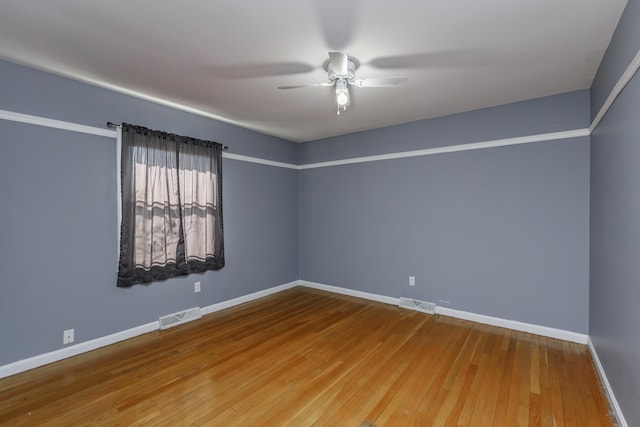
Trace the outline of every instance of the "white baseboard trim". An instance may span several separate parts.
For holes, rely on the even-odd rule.
[[[6,377],[103,347],[159,329],[158,320],[143,325],[91,340],[50,352],[0,366],[0,378]],[[201,308],[202,315],[209,314],[286,290],[298,286],[302,286],[398,306],[399,298],[392,297],[355,290],[337,286],[299,280],[284,284],[225,301]],[[587,335],[548,327],[530,324],[441,307],[437,307],[436,313],[443,315],[540,335],[585,344],[589,343],[592,352],[595,356],[595,351]],[[604,379],[603,371],[598,361],[599,371]],[[608,382],[605,382],[609,391]],[[593,359],[597,361],[597,355]]]
[[[306,281],[299,281],[298,284],[302,286],[334,293],[336,293],[356,297],[388,304],[395,305],[399,304],[399,299],[382,295],[364,292],[341,287]]]
[[[438,306],[435,313],[447,316],[505,328],[539,335],[583,344],[587,344],[588,340],[588,335],[560,329],[531,324],[463,311]],[[312,288],[366,299],[385,303],[395,305],[399,304],[399,299],[397,298],[375,294],[329,285],[305,281],[300,281],[300,285]]]
[[[153,331],[158,330],[159,326],[159,322],[155,321],[143,325],[102,337],[94,339],[57,350],[28,358],[5,365],[0,366],[0,378],[6,377],[55,362],[87,352]]]
[[[53,351],[14,362],[6,365],[0,366],[0,379],[23,372],[71,357],[125,340],[147,333],[155,331],[159,329],[159,321],[154,321],[149,323],[102,337],[97,338]],[[201,309],[202,315],[208,314],[282,291],[299,285],[298,281],[288,283],[264,290],[205,307]]]
[[[605,388],[606,393],[610,403],[614,410],[618,423],[620,427],[629,427],[625,419],[621,409],[616,399],[612,388],[609,382],[604,369],[600,361],[595,348],[592,341],[590,337],[588,339],[588,346],[600,378]]]
[[[295,287],[299,285],[299,281],[294,281],[288,283],[263,290],[229,300],[218,303],[201,308],[202,315],[206,315],[248,302]]]
[[[588,339],[588,335],[570,331],[517,321],[500,318],[437,306],[436,313],[438,314],[476,322],[509,329],[543,336],[583,344],[587,344]]]

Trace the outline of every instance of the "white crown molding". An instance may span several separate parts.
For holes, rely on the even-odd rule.
[[[4,110],[0,110],[0,119],[17,122],[65,130],[117,139],[119,134],[120,126],[116,129],[106,129],[53,119]],[[293,169],[298,169],[298,165],[247,156],[224,152],[223,158],[278,167]]]
[[[620,94],[636,73],[640,67],[640,52],[639,50],[633,59],[622,75],[601,107],[589,128],[591,134],[592,133],[613,104],[615,100]]]
[[[223,153],[223,158],[259,164],[289,169],[298,170],[300,166],[293,164],[287,163],[258,158],[226,152]]]
[[[589,136],[589,129],[584,129],[580,129],[533,135],[463,144],[431,148],[418,150],[360,157],[331,161],[307,164],[299,166],[300,170],[328,167],[348,164],[369,162],[423,156],[446,153],[474,150],[515,145],[531,143],[566,139]]]
[[[435,313],[447,316],[510,329],[563,340],[583,344],[587,344],[588,336],[585,334],[554,328],[494,317],[464,311],[441,307],[438,306]],[[388,304],[395,305],[399,304],[399,298],[392,297],[358,291],[346,288],[301,280],[300,285],[312,288],[345,295],[381,302]]]
[[[588,347],[600,378],[604,386],[608,399],[614,410],[620,427],[628,427],[627,423],[609,382],[604,369],[597,354],[595,347],[592,341],[590,336],[588,339]]]
[[[0,119],[48,127],[89,134],[113,138],[116,138],[117,134],[116,130],[110,129],[105,129],[69,122],[25,114],[4,110],[0,110]]]
[[[353,158],[300,165],[264,159],[226,152],[223,153],[223,158],[228,159],[283,168],[295,170],[302,170],[350,164],[396,159],[472,150],[557,140],[589,136],[589,129],[572,130],[487,141],[417,150]],[[69,122],[4,110],[0,110],[0,119],[48,127],[89,134],[108,137],[116,139],[118,135],[118,130],[106,129]]]

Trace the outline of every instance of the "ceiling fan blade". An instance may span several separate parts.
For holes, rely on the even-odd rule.
[[[246,79],[273,76],[287,75],[307,73],[313,71],[317,68],[309,64],[298,62],[281,62],[277,63],[267,63],[245,64],[232,65],[211,67],[211,72],[217,76],[229,79]]]
[[[380,69],[403,69],[442,68],[465,67],[479,67],[490,66],[497,63],[503,64],[504,63],[513,62],[512,54],[493,49],[458,49],[456,50],[425,52],[408,55],[392,56],[376,58],[368,62],[368,65]]]
[[[334,71],[336,75],[341,76],[346,76],[348,73],[348,57],[345,53],[339,52],[329,52],[330,61]]]
[[[377,78],[364,78],[356,79],[350,84],[360,87],[397,87],[406,85],[408,81],[408,77],[383,77]]]
[[[317,84],[311,84],[297,85],[279,86],[276,88],[281,89],[293,89],[309,87],[328,87],[333,86],[333,83],[319,83]]]
[[[355,2],[351,1],[337,0],[314,0],[316,13],[318,17],[326,47],[331,50],[342,50],[347,48],[353,39],[358,16]]]

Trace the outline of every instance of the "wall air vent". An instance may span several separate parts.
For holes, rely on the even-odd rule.
[[[183,311],[161,317],[159,318],[160,328],[162,330],[172,327],[194,320],[198,319],[202,317],[201,312],[199,307],[195,307]]]
[[[423,312],[431,314],[435,314],[436,310],[436,304],[430,302],[422,301],[410,298],[400,297],[398,307],[414,310]]]

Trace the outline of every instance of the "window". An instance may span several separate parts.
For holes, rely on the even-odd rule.
[[[121,172],[122,212],[118,277],[117,286],[125,287],[140,283],[147,283],[178,276],[218,269],[224,266],[223,218],[222,211],[222,145],[215,143],[152,130],[124,123],[122,127]]]

